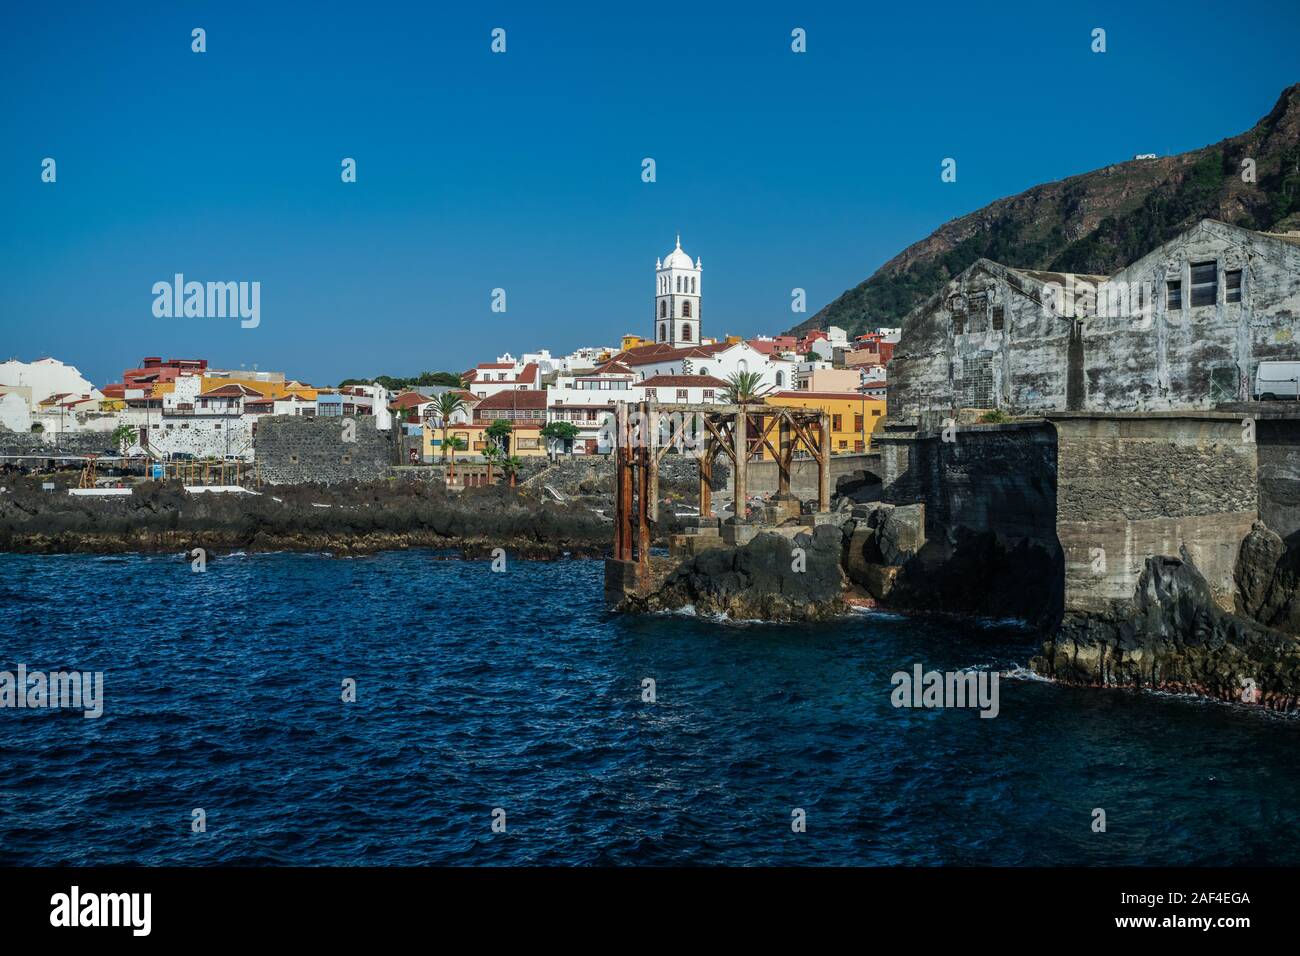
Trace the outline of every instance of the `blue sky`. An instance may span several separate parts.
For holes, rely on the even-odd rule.
[[[779,332],[804,317],[790,313],[790,289],[806,288],[810,314],[941,223],[1005,195],[1147,152],[1177,153],[1250,128],[1300,76],[1298,8],[1290,4],[887,4],[658,4],[615,11],[609,4],[226,3],[5,3],[0,30],[0,358],[55,355],[104,385],[147,354],[207,358],[216,366],[256,365],[324,385],[345,377],[465,368],[503,352],[615,343],[624,332],[650,333],[655,258],[668,252],[678,231],[689,254],[703,258],[703,334]],[[189,279],[260,281],[261,325],[251,330],[230,319],[154,318],[150,288],[179,271]],[[958,159],[958,182],[940,182],[942,158]],[[792,28],[807,30],[808,53],[790,52]],[[357,159],[358,182],[340,182],[342,158]],[[207,30],[207,53],[191,53],[191,28]],[[42,158],[56,158],[57,183],[40,182]],[[507,53],[490,52],[492,28],[507,30]],[[1107,30],[1107,53],[1090,52],[1092,28]],[[507,290],[508,312],[490,311],[492,288]],[[641,182],[642,158],[656,159],[657,183]]]

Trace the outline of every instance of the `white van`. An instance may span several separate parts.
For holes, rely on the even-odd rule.
[[[1300,360],[1276,360],[1261,362],[1257,370],[1254,393],[1256,400],[1264,401],[1283,400],[1300,400]]]

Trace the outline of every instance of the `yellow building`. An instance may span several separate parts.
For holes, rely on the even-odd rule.
[[[872,434],[883,427],[886,405],[884,400],[866,397],[854,392],[783,391],[763,396],[767,404],[828,411],[831,419],[831,447],[834,454],[871,451]],[[771,458],[765,446],[762,450],[764,458]]]
[[[511,446],[508,453],[522,458],[543,456],[547,455],[547,440],[539,434],[546,422],[512,422]],[[457,458],[480,458],[488,447],[486,431],[491,421],[449,425],[447,439],[459,438],[463,444],[456,452]],[[425,461],[442,461],[443,428],[426,423],[423,429],[423,456]]]
[[[650,341],[640,336],[632,334],[627,334],[622,337],[620,351],[625,351],[644,346],[654,344]]]

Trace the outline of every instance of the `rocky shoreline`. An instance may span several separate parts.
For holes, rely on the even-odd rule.
[[[469,558],[488,557],[499,547],[513,557],[543,560],[571,557],[597,558],[607,553],[612,532],[609,519],[582,504],[545,501],[531,492],[499,486],[467,489],[454,495],[431,483],[399,481],[321,485],[276,486],[255,494],[186,492],[177,481],[138,484],[129,495],[102,497],[69,496],[63,488],[45,492],[37,479],[19,479],[8,484],[0,498],[0,551],[44,554],[67,553],[179,552],[201,547],[210,552],[304,551],[351,555],[406,548],[456,549]]]

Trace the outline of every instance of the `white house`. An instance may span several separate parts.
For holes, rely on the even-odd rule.
[[[466,373],[467,387],[475,397],[480,399],[487,398],[505,390],[535,390],[541,388],[541,374],[537,363],[531,363],[521,366],[511,362],[481,363]]]

